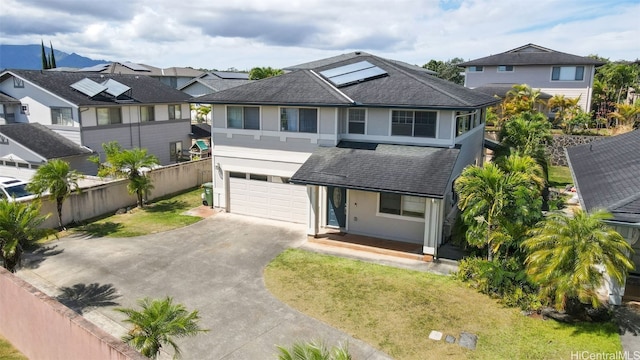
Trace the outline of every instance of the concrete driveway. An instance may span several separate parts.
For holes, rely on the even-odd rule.
[[[185,359],[277,359],[276,345],[289,345],[298,340],[321,339],[331,346],[347,342],[354,359],[390,359],[366,344],[324,323],[304,315],[275,299],[265,288],[262,273],[265,266],[285,248],[301,246],[306,238],[304,226],[219,213],[198,223],[178,230],[132,238],[104,238],[70,237],[51,243],[48,247],[26,257],[23,269],[16,274],[52,296],[60,296],[61,301],[81,313],[88,319],[118,338],[126,332],[122,314],[113,311],[114,306],[135,307],[137,299],[145,297],[158,298],[171,295],[176,302],[183,303],[189,310],[198,309],[201,317],[201,325],[211,331],[192,338],[178,340]]]

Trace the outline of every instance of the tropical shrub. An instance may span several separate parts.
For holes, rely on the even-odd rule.
[[[506,306],[515,307],[519,307],[525,310],[537,310],[541,305],[537,293],[538,289],[529,279],[526,273],[521,259],[514,257],[506,259],[497,259],[490,261],[480,258],[472,257],[461,260],[459,264],[458,270],[455,274],[456,278],[468,284],[482,293],[498,299]]]

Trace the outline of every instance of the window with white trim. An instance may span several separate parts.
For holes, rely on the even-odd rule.
[[[437,116],[437,112],[433,111],[418,111],[392,110],[392,116],[391,135],[406,136],[435,138],[436,132]]]
[[[365,134],[365,119],[366,113],[365,109],[348,109],[348,133],[353,134]]]
[[[181,110],[181,105],[179,104],[172,104],[168,106],[169,119],[172,120],[178,119],[182,119]]]
[[[318,125],[318,112],[316,108],[281,108],[280,117],[281,126],[280,127],[281,131],[312,133],[317,133]]]
[[[140,121],[142,122],[146,122],[155,121],[155,113],[154,106],[141,106],[140,109]]]
[[[97,119],[98,125],[122,124],[121,111],[121,107],[106,107],[104,108],[96,108],[97,114]]]
[[[456,136],[459,136],[467,132],[473,128],[478,125],[476,118],[479,112],[476,111],[459,111],[455,113],[456,123]]]
[[[552,68],[552,72],[551,81],[584,81],[584,66],[553,66]]]
[[[500,72],[512,72],[514,71],[514,67],[511,65],[500,65],[497,67],[497,71]]]
[[[483,72],[483,66],[470,66],[468,67],[467,68],[468,72]]]
[[[379,213],[420,218],[424,218],[426,202],[425,197],[420,197],[396,194],[392,193],[379,193]]]
[[[29,105],[27,104],[22,104],[20,107],[20,113],[22,114],[29,115]]]
[[[228,106],[227,109],[227,128],[247,129],[260,130],[260,114],[259,107]]]
[[[68,107],[61,107],[57,108],[52,106],[51,110],[51,114],[52,124],[54,125],[73,126],[72,108]]]

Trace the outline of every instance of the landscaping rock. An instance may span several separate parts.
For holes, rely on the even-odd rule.
[[[459,345],[461,346],[472,350],[475,350],[478,338],[477,335],[465,332],[460,333]]]
[[[434,341],[439,341],[442,339],[443,333],[438,331],[432,330],[429,336],[429,339],[436,340]]]
[[[454,336],[448,335],[445,338],[445,342],[448,343],[453,343],[451,344],[455,343],[456,339]]]
[[[127,209],[125,208],[119,208],[116,212],[115,214],[118,215],[123,214],[127,212]]]

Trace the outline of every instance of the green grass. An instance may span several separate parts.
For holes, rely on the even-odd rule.
[[[150,204],[146,205],[144,209],[136,208],[127,213],[114,215],[97,219],[87,224],[70,229],[70,232],[82,233],[98,237],[129,237],[138,236],[170,230],[192,224],[201,220],[200,217],[185,215],[181,214],[190,209],[200,206],[202,204],[200,195],[202,190],[198,188],[189,190],[185,192],[158,200]]]
[[[395,268],[297,250],[287,250],[276,258],[264,271],[267,288],[277,297],[300,311],[340,329],[376,347],[398,360],[431,358],[478,359],[571,359],[571,353],[576,351],[613,352],[622,350],[619,338],[614,324],[565,324],[523,316],[518,309],[506,308],[487,296],[478,293],[452,277]],[[457,345],[427,339],[433,329],[458,338],[462,330],[479,335],[477,350],[468,350]]]
[[[28,358],[21,353],[16,349],[5,338],[0,335],[0,359],[5,360],[28,360]]]
[[[573,184],[573,179],[569,167],[565,166],[549,166],[549,186],[556,188],[563,188],[569,184]]]

